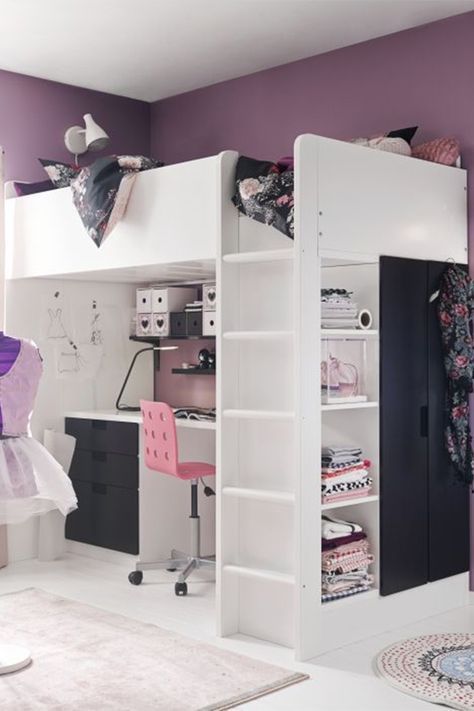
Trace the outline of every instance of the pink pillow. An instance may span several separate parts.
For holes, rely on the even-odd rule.
[[[460,148],[458,140],[454,138],[438,138],[424,143],[412,148],[412,157],[447,165],[454,165],[460,154]]]

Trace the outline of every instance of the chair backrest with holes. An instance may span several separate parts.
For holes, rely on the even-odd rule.
[[[167,403],[141,400],[140,405],[143,417],[145,460],[147,468],[174,476],[178,476],[178,450],[175,419],[172,408]]]

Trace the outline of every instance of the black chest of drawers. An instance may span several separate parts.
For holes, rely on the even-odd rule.
[[[76,541],[136,555],[139,551],[138,522],[138,466],[138,424],[92,419],[66,418],[65,431],[76,438],[76,448],[71,467],[70,475],[78,500],[78,509],[67,517],[65,538]]]

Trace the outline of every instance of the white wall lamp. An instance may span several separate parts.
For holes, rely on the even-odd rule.
[[[84,127],[78,126],[73,126],[67,129],[65,133],[64,140],[66,147],[75,157],[77,165],[77,157],[88,151],[100,151],[108,145],[110,139],[107,133],[95,122],[90,113],[84,115]]]

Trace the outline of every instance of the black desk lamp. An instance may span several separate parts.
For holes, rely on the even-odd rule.
[[[123,394],[138,357],[143,353],[151,351],[155,352],[164,351],[177,350],[179,346],[164,346],[152,345],[136,352],[132,360],[118,396],[115,404],[116,410],[121,411],[138,412],[140,411],[140,407],[124,405],[120,403]]]

